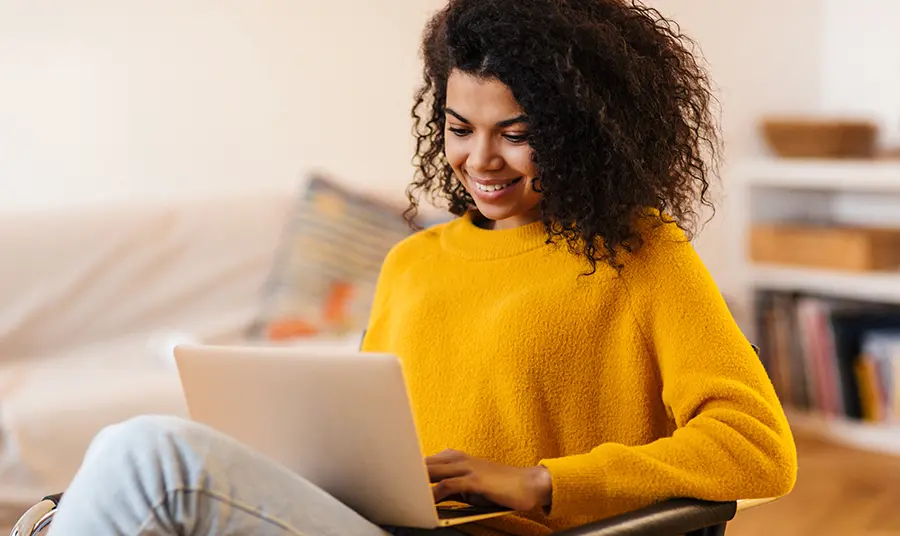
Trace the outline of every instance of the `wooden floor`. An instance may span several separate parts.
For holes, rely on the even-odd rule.
[[[798,437],[800,471],[797,486],[791,494],[775,503],[743,512],[728,525],[727,536],[900,536],[900,458],[876,455],[848,449],[808,438]],[[9,529],[3,529],[4,523],[0,520],[0,536],[7,536]]]
[[[879,536],[900,536],[900,458],[860,452],[810,438],[798,437],[799,473],[797,485],[791,494],[777,502],[744,512],[728,525],[727,536],[853,536],[864,535]]]

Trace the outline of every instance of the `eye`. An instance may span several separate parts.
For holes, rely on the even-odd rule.
[[[504,134],[503,137],[512,143],[517,144],[522,144],[527,143],[528,139],[528,134]]]
[[[471,133],[471,130],[469,129],[458,127],[448,127],[448,130],[456,136],[459,137],[463,137]]]

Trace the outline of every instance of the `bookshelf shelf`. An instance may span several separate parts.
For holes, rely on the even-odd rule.
[[[829,190],[841,190],[863,192],[888,192],[900,194],[900,160],[854,160],[780,159],[769,158],[749,161],[737,167],[736,176],[748,185],[792,189]]]
[[[799,291],[813,294],[886,303],[900,304],[900,273],[847,273],[835,271],[754,264],[751,270],[750,282],[755,288],[768,290]]]
[[[900,424],[889,425],[876,423],[858,422],[845,419],[822,416],[789,409],[788,416],[792,429],[809,434],[813,434],[828,440],[848,446],[871,451],[900,456]]]

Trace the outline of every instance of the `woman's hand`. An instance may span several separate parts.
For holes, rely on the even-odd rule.
[[[425,459],[432,483],[437,483],[433,488],[436,503],[458,495],[463,498],[462,502],[478,505],[487,502],[519,511],[529,511],[537,507],[550,505],[552,492],[550,473],[545,467],[513,467],[474,457],[455,450],[447,450]]]

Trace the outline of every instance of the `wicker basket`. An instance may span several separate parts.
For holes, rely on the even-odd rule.
[[[867,121],[812,119],[766,118],[762,122],[762,131],[769,146],[778,156],[798,158],[870,158],[876,155],[878,128],[874,123]]]

